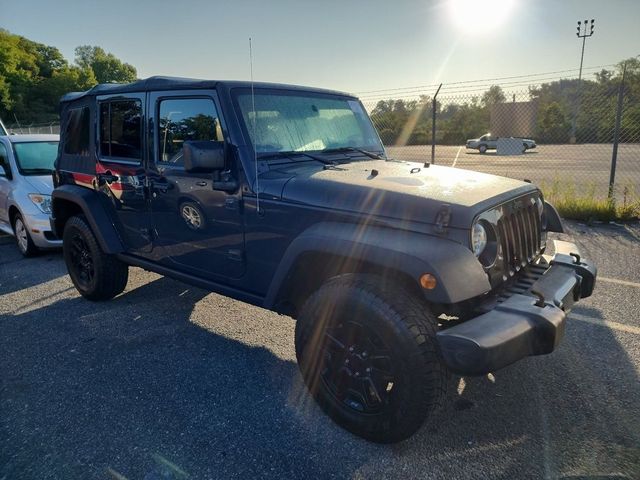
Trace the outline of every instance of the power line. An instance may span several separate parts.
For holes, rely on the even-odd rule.
[[[390,98],[390,95],[401,96],[417,96],[421,94],[426,94],[430,93],[419,87],[414,87],[414,90],[400,91],[388,91],[388,93],[380,93],[373,95],[360,96],[360,100],[369,100],[386,98]],[[536,79],[535,83],[531,81],[526,81],[506,82],[498,85],[504,89],[511,89],[528,86],[537,85],[551,81],[566,80],[574,80],[576,77],[567,77],[563,78],[553,77],[542,78]],[[443,85],[443,92],[451,94],[461,94],[486,90],[495,84],[489,83],[482,85],[461,85],[453,86]],[[593,76],[599,72],[594,72],[587,75]]]
[[[535,77],[572,72],[577,72],[579,69],[572,69],[566,70],[548,72],[532,74],[512,76],[481,79],[453,82],[445,84],[446,86],[457,85],[504,80]],[[375,90],[356,92],[355,93],[359,95],[372,93],[422,89],[437,87],[440,84],[433,84],[427,85],[395,88],[389,89]],[[587,67],[583,68],[583,70],[591,70],[614,66],[617,64],[608,64],[606,65]]]

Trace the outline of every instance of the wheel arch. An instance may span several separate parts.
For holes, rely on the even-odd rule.
[[[400,282],[403,286],[433,303],[455,303],[484,293],[490,289],[487,275],[469,249],[453,241],[410,232],[402,232],[381,227],[364,227],[356,225],[322,223],[308,229],[292,242],[285,253],[275,274],[265,299],[265,307],[295,315],[307,297],[328,279],[340,275],[354,273],[376,274],[385,282]],[[436,277],[436,287],[431,290],[423,290],[419,283],[420,275],[430,273]]]
[[[9,221],[12,228],[13,228],[14,222],[17,214],[23,215],[22,214],[18,207],[14,204],[11,204],[8,211],[9,217]]]

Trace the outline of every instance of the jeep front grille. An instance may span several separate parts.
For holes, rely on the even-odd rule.
[[[504,270],[509,272],[509,275],[513,275],[523,267],[533,260],[540,253],[541,239],[541,225],[536,206],[534,203],[527,206],[512,210],[499,219],[497,225],[504,264]]]

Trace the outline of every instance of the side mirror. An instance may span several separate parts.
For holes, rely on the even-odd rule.
[[[12,178],[12,174],[10,169],[7,164],[1,163],[0,164],[0,176],[6,177],[9,180],[13,179]]]
[[[225,153],[224,142],[208,141],[185,141],[183,147],[183,158],[185,170],[191,173],[208,173],[221,170],[225,168]]]

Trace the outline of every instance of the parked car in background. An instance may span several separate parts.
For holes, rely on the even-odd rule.
[[[492,133],[487,133],[476,139],[468,139],[466,143],[466,149],[472,149],[479,150],[480,153],[484,153],[488,150],[493,149],[494,151],[497,147],[497,144],[499,137],[490,135]],[[522,138],[523,148],[522,152],[524,153],[526,150],[536,148],[536,144],[534,140],[530,139]]]
[[[51,201],[51,192],[53,188],[51,175],[57,153],[59,135],[12,135],[0,137],[0,230],[15,236],[18,248],[24,256],[34,255],[39,249],[60,247],[62,242],[56,238],[51,231],[49,218]]]

